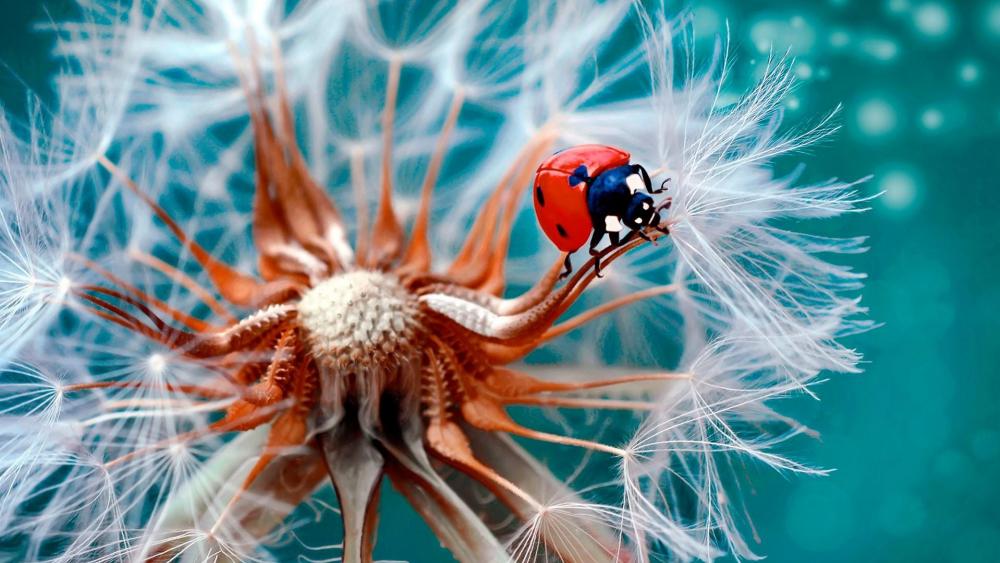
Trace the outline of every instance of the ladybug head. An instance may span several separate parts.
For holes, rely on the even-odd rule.
[[[654,200],[648,195],[637,191],[631,198],[625,217],[625,223],[629,228],[636,229],[646,226],[657,225],[660,220],[659,214],[657,213]]]

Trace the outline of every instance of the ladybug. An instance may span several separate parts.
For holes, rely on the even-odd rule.
[[[643,230],[648,226],[667,234],[667,230],[660,226],[660,215],[650,194],[662,193],[669,179],[664,181],[658,190],[653,190],[649,173],[641,165],[629,163],[631,156],[628,152],[611,146],[589,144],[576,146],[556,153],[540,164],[537,170],[534,182],[534,206],[539,223],[548,238],[561,250],[567,253],[563,278],[573,271],[569,254],[580,248],[590,235],[589,253],[595,257],[595,273],[600,277],[600,259],[596,247],[607,233],[613,248],[637,236],[650,240]],[[627,227],[631,230],[623,241],[620,234]]]

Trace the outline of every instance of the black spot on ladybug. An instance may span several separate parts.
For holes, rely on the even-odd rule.
[[[536,194],[536,198],[540,206],[544,207],[545,203],[543,193],[541,187],[542,186],[536,186],[535,189]]]
[[[590,183],[592,179],[588,175],[587,169],[585,165],[579,165],[568,178],[570,186],[575,186],[580,183]]]
[[[568,238],[568,234],[564,228],[561,224],[557,224],[556,227],[559,234],[561,236],[564,238]]]

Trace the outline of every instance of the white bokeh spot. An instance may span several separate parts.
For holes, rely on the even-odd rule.
[[[932,2],[928,2],[917,7],[913,13],[913,24],[916,30],[921,34],[930,38],[941,38],[946,36],[952,31],[952,15],[949,9],[945,5]]]
[[[880,139],[892,135],[898,127],[899,118],[897,110],[891,102],[881,97],[874,96],[866,99],[856,106],[854,117],[855,126],[862,135],[871,139]]]
[[[876,190],[882,194],[877,200],[880,207],[886,212],[892,215],[901,216],[909,215],[918,208],[924,196],[923,181],[920,171],[914,166],[904,163],[890,163],[876,173]]]

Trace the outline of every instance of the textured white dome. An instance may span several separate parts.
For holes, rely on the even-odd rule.
[[[349,362],[383,360],[390,354],[398,353],[412,346],[417,310],[417,303],[393,276],[372,271],[356,271],[335,276],[321,283],[309,291],[298,304],[299,319],[314,356],[327,363],[342,366]]]

